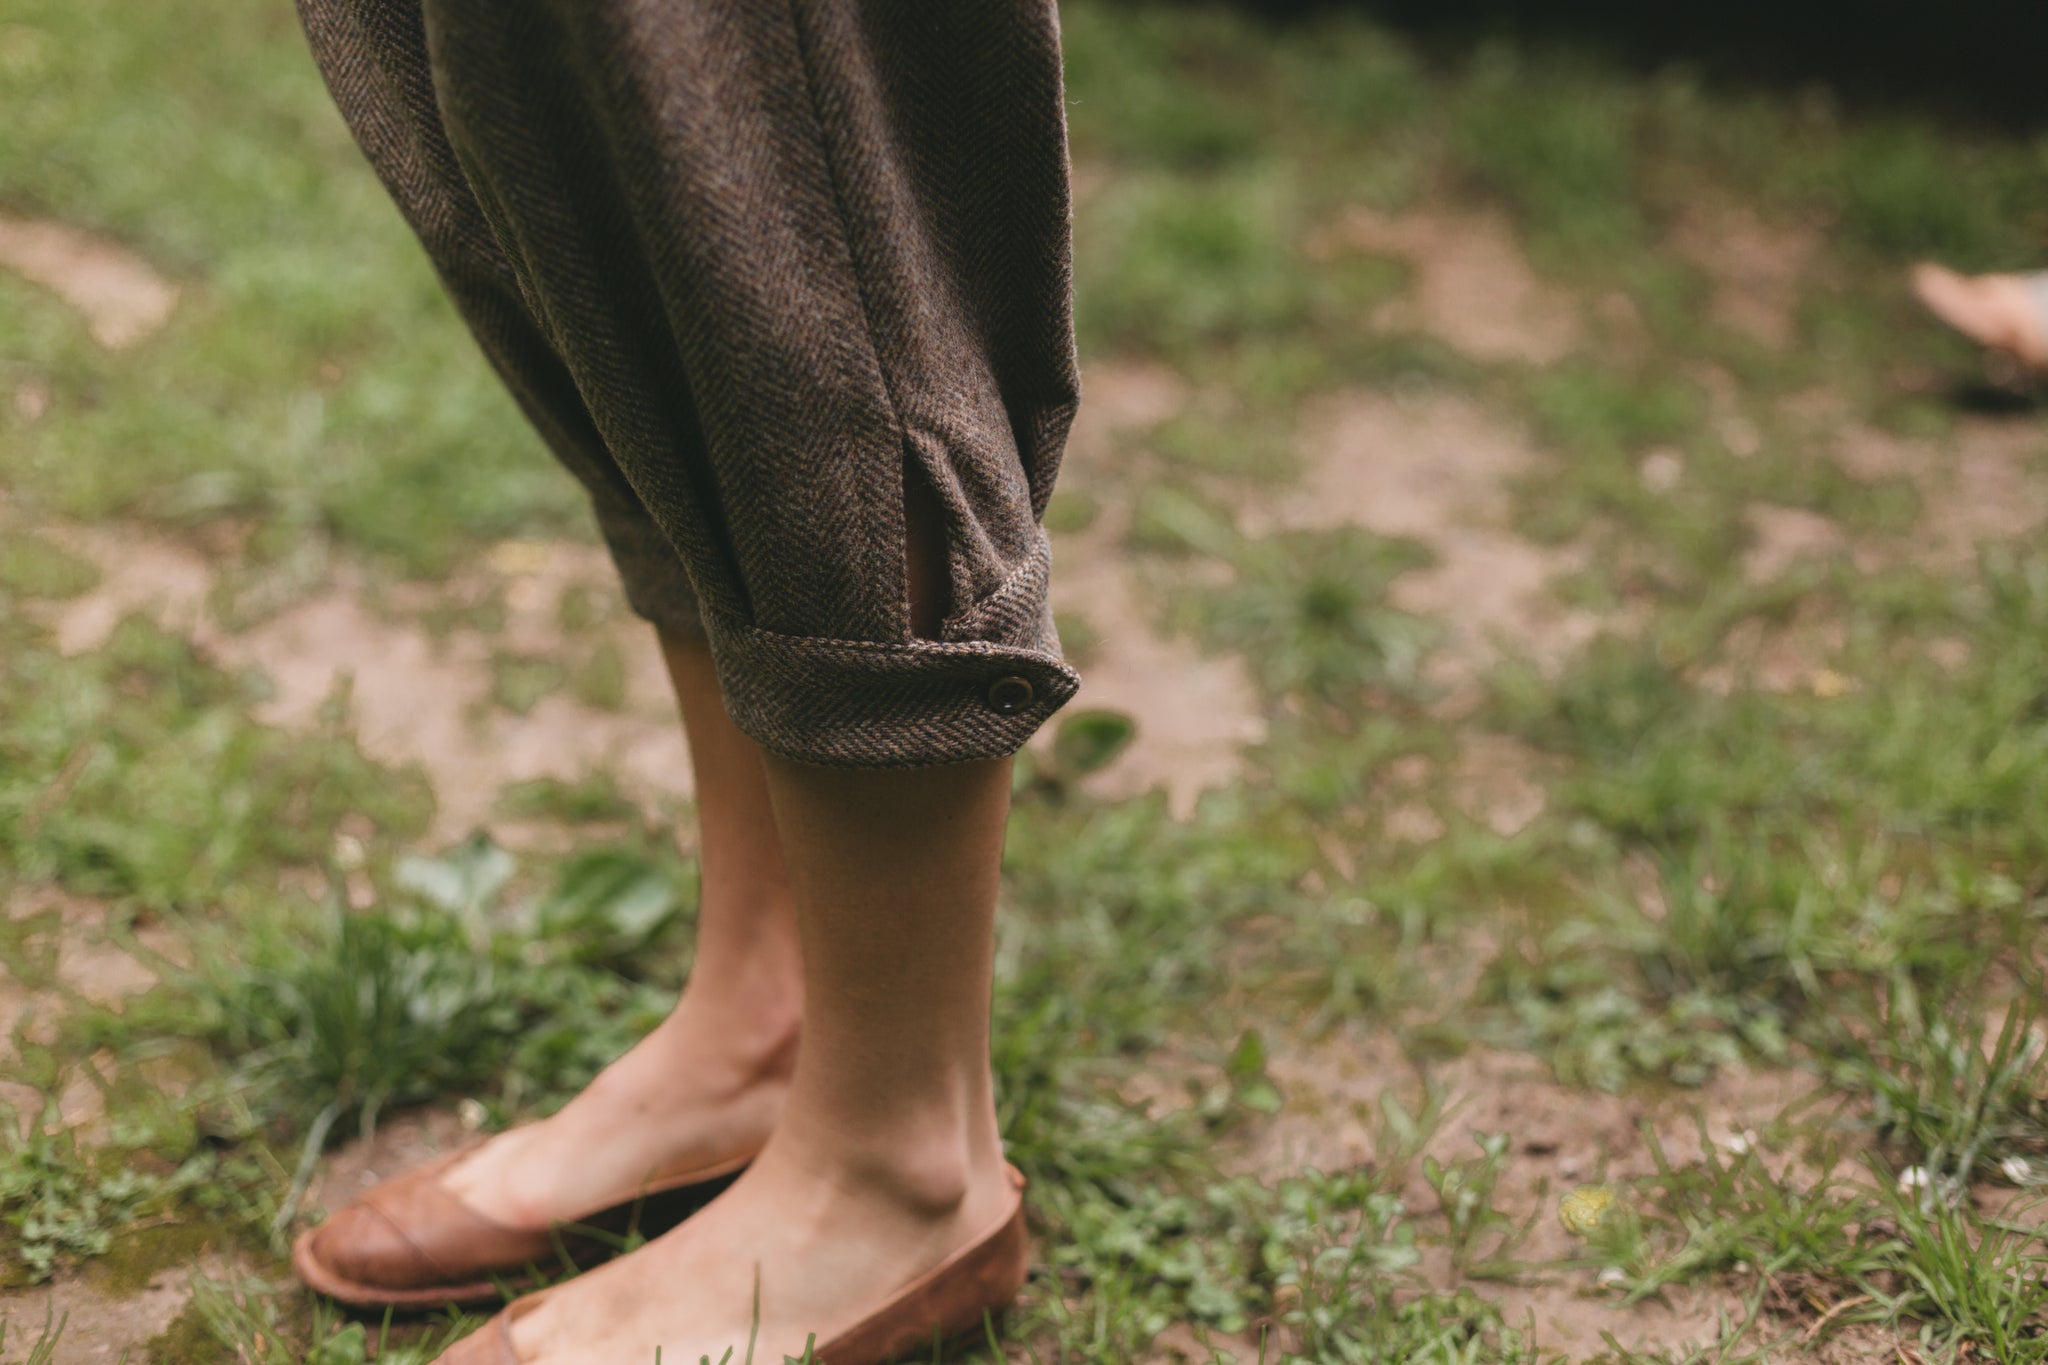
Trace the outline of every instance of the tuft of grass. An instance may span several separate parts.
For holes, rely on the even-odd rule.
[[[1955,1358],[1974,1356],[2022,1365],[2048,1360],[2048,1256],[2041,1251],[2038,1228],[2008,1221],[1975,1219],[1940,1203],[1900,1197],[1893,1206],[1902,1246],[1896,1269],[1901,1286],[1889,1292],[1883,1283],[1871,1289],[1895,1318],[1919,1320],[1926,1325],[1929,1344],[1954,1353]]]
[[[68,1315],[64,1318],[55,1317],[53,1308],[46,1308],[45,1320],[36,1339],[28,1345],[26,1355],[20,1357],[21,1365],[54,1365],[57,1360],[56,1349],[68,1322]],[[7,1334],[13,1319],[8,1315],[0,1313],[0,1354],[0,1359],[10,1360],[14,1359],[7,1346]]]
[[[402,836],[422,828],[431,804],[423,780],[374,766],[341,734],[291,735],[251,722],[242,686],[202,661],[189,643],[134,617],[121,623],[105,650],[70,658],[59,654],[44,634],[0,615],[0,864],[20,884],[54,883],[78,894],[126,899],[152,909],[202,908],[257,875],[282,865],[315,863],[327,853],[335,826],[354,816]]]
[[[567,824],[639,823],[643,815],[637,805],[621,793],[605,773],[593,772],[571,783],[552,778],[538,778],[514,784],[499,794],[496,809],[506,816],[523,819],[545,819]]]
[[[52,1132],[46,1117],[30,1124],[24,1136],[11,1117],[0,1128],[0,1229],[4,1229],[5,1280],[19,1285],[46,1282],[59,1267],[106,1254],[118,1229],[175,1207],[183,1194],[216,1173],[213,1159],[199,1156],[166,1173],[96,1161],[73,1137]]]
[[[2039,980],[2029,979],[1998,1009],[1990,1004],[1981,985],[1959,984],[1931,1000],[1904,979],[1892,984],[1870,1024],[1869,1041],[1837,1062],[1836,1082],[1851,1093],[1868,1096],[1875,1132],[1937,1189],[1958,1190],[1999,1161],[2017,1157],[2021,1170],[2048,1150],[2048,1029]]]
[[[1472,1137],[1479,1155],[1447,1163],[1425,1156],[1422,1176],[1439,1201],[1439,1210],[1446,1223],[1445,1241],[1450,1251],[1453,1270],[1458,1275],[1482,1276],[1507,1263],[1513,1248],[1528,1231],[1495,1207],[1495,1191],[1509,1160],[1510,1138],[1508,1134],[1473,1132]]]
[[[424,1365],[436,1358],[475,1325],[475,1319],[449,1313],[453,1321],[395,1324],[390,1314],[374,1325],[348,1317],[326,1301],[254,1278],[217,1279],[196,1275],[191,1286],[191,1300],[179,1320],[150,1344],[152,1365],[194,1365],[226,1355],[241,1365]]]
[[[0,540],[0,593],[27,598],[63,599],[82,595],[98,583],[100,576],[96,566],[62,548],[47,537],[28,531],[7,527],[4,540]]]
[[[1310,323],[1318,304],[1314,278],[1299,269],[1295,253],[1302,220],[1293,182],[1261,164],[1253,168],[1195,176],[1126,171],[1115,191],[1081,227],[1076,259],[1087,267],[1077,283],[1076,327],[1090,346],[1110,353],[1143,348],[1167,358],[1186,359],[1219,344],[1287,332]],[[1115,243],[1115,250],[1087,251],[1090,237]]]
[[[498,707],[519,716],[528,716],[539,702],[569,683],[569,673],[559,661],[551,657],[522,654],[507,650],[496,650],[492,657],[492,701]]]
[[[1026,754],[1018,761],[1013,772],[1013,789],[1022,791],[1034,789],[1062,800],[1071,793],[1073,783],[1112,764],[1138,733],[1135,720],[1124,713],[1105,710],[1073,710],[1060,718],[1051,747]]]
[[[1639,107],[1634,93],[1573,51],[1554,49],[1530,50],[1499,41],[1481,46],[1471,59],[1456,97],[1451,139],[1462,170],[1483,189],[1510,204],[1537,247],[1580,264],[1641,244],[1647,234],[1635,188],[1640,165],[1634,132]]]
[[[1195,634],[1212,650],[1237,652],[1247,658],[1263,690],[1275,698],[1295,696],[1352,707],[1367,689],[1398,695],[1415,691],[1421,684],[1421,663],[1436,632],[1430,624],[1392,609],[1383,601],[1389,585],[1401,572],[1427,562],[1427,554],[1415,545],[1348,528],[1329,532],[1285,532],[1237,544],[1229,550],[1234,582],[1219,591],[1178,593],[1170,603],[1170,620]]]
[[[615,642],[605,640],[596,645],[570,675],[568,682],[571,695],[582,704],[600,711],[617,712],[624,708],[627,686],[625,659]]]
[[[315,1154],[339,1124],[350,1121],[365,1132],[388,1107],[446,1093],[473,1094],[495,1084],[505,1106],[567,1097],[664,1014],[668,992],[614,971],[610,964],[632,961],[643,971],[656,967],[655,939],[685,917],[688,903],[673,869],[626,850],[592,850],[564,865],[547,894],[516,902],[502,894],[513,872],[510,857],[477,839],[436,860],[418,859],[400,870],[407,892],[371,911],[346,911],[333,904],[309,919],[301,909],[238,926],[235,944],[191,980],[205,1036],[229,1067],[236,1094],[263,1121],[282,1120]]]
[[[1498,1307],[1463,1287],[1448,1293],[1421,1289],[1418,1275],[1421,1253],[1401,1202],[1364,1172],[1327,1175],[1312,1171],[1283,1181],[1247,1213],[1256,1231],[1258,1263],[1271,1287],[1268,1313],[1261,1323],[1276,1360],[1295,1365],[1329,1361],[1355,1365],[1391,1365],[1395,1362],[1485,1360],[1524,1365],[1555,1359],[1536,1344],[1532,1326],[1518,1329],[1505,1322]]]
[[[1780,1281],[1801,1286],[1804,1293],[1838,1301],[1853,1295],[1866,1279],[1889,1272],[1902,1245],[1886,1233],[1886,1199],[1872,1185],[1830,1173],[1841,1152],[1826,1143],[1773,1173],[1756,1138],[1745,1136],[1736,1151],[1709,1141],[1702,1125],[1699,1160],[1683,1165],[1673,1163],[1652,1131],[1643,1134],[1656,1168],[1654,1175],[1630,1183],[1620,1195],[1618,1213],[1596,1229],[1590,1248],[1598,1260],[1620,1272],[1619,1284],[1628,1303],[1650,1298],[1675,1285],[1736,1277],[1755,1287]]]

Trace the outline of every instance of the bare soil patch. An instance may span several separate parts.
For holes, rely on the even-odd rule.
[[[1307,463],[1303,480],[1247,521],[1306,528],[1352,525],[1421,541],[1433,552],[1435,563],[1400,576],[1391,591],[1394,606],[1443,621],[1450,631],[1448,656],[1467,673],[1496,660],[1503,644],[1539,662],[1558,662],[1593,634],[1599,622],[1589,613],[1562,608],[1548,598],[1551,581],[1583,562],[1578,548],[1537,545],[1510,529],[1512,481],[1539,467],[1544,457],[1524,434],[1462,395],[1435,391],[1414,397],[1355,391],[1314,406],[1303,418],[1299,442]]]
[[[1083,670],[1083,687],[1072,707],[1121,711],[1136,721],[1135,738],[1110,766],[1085,780],[1090,792],[1110,799],[1163,788],[1173,813],[1185,819],[1204,790],[1229,783],[1241,774],[1243,749],[1264,739],[1266,726],[1257,694],[1241,656],[1200,654],[1188,641],[1159,634],[1123,563],[1121,516],[1105,514],[1087,533],[1058,540],[1052,592],[1056,609],[1082,613],[1098,634],[1099,643]],[[1036,743],[1048,746],[1059,724],[1056,719]]]
[[[1921,500],[1920,517],[1908,549],[1911,556],[1939,569],[1967,567],[1983,543],[2033,537],[2048,523],[2048,481],[2040,477],[2044,461],[2048,461],[2048,428],[2031,414],[2004,416],[1961,414],[1949,432],[1931,438],[1892,433],[1851,418],[1838,396],[1824,391],[1799,395],[1785,404],[1785,418],[1854,477],[1868,481],[1900,479],[1910,483]]]
[[[190,547],[133,529],[51,523],[37,527],[61,547],[92,562],[100,577],[92,591],[57,605],[51,620],[58,648],[66,654],[82,653],[102,646],[123,618],[140,611],[168,631],[195,636],[203,627],[215,573],[205,558]]]
[[[2038,463],[2048,452],[2048,431],[2038,421],[1962,418],[1947,442],[1909,445],[1915,463],[1909,476],[1922,488],[1922,533],[1929,550],[1959,562],[1969,562],[1982,542],[2036,536],[2048,520],[2048,484],[2038,476]],[[1845,432],[1840,450],[1852,469],[1880,455],[1885,439],[1870,431]]]
[[[1411,264],[1417,274],[1411,296],[1377,310],[1371,324],[1382,329],[1421,331],[1480,361],[1548,365],[1566,356],[1579,339],[1579,321],[1569,295],[1543,284],[1531,270],[1511,226],[1497,213],[1423,212],[1392,216],[1354,205],[1308,244],[1311,257],[1346,250],[1396,257]]]
[[[64,1272],[47,1284],[30,1289],[0,1293],[0,1321],[6,1321],[9,1348],[32,1345],[47,1322],[54,1329],[60,1321],[63,1327],[55,1359],[67,1365],[133,1365],[143,1359],[143,1347],[169,1327],[189,1302],[192,1267],[182,1266],[161,1273],[140,1292],[114,1294],[91,1272]]]
[[[82,314],[95,341],[109,350],[125,349],[147,338],[167,321],[178,299],[178,288],[161,277],[146,261],[119,245],[57,222],[0,216],[0,266],[51,291]]]
[[[367,755],[387,763],[420,765],[436,794],[435,838],[447,841],[493,821],[493,805],[504,788],[536,777],[572,780],[601,771],[646,810],[692,792],[686,745],[652,633],[629,619],[604,627],[626,661],[626,704],[617,712],[592,709],[557,690],[519,716],[489,706],[494,649],[558,658],[566,646],[557,611],[563,591],[575,585],[615,594],[609,562],[596,546],[519,541],[496,547],[484,568],[502,583],[506,615],[501,631],[451,630],[443,634],[373,611],[361,573],[341,565],[326,588],[237,633],[223,629],[208,610],[214,572],[200,552],[158,536],[62,526],[52,536],[101,568],[102,580],[93,591],[53,609],[59,647],[73,653],[101,646],[123,616],[138,611],[189,637],[224,668],[260,668],[275,688],[257,718],[294,729],[315,727],[329,701],[345,690],[355,736]],[[1077,706],[1125,711],[1139,720],[1138,737],[1112,766],[1088,779],[1091,789],[1110,797],[1163,788],[1176,812],[1186,814],[1202,791],[1237,777],[1243,748],[1265,735],[1258,697],[1239,658],[1211,658],[1158,632],[1121,562],[1121,515],[1111,512],[1085,534],[1059,539],[1055,603],[1081,612],[1101,635]],[[1117,431],[1162,421],[1178,405],[1178,382],[1167,372],[1133,367],[1096,382],[1107,395],[1089,441],[1099,450]],[[415,612],[430,606],[435,592],[399,593]],[[439,590],[451,597],[473,596],[465,587]]]
[[[426,1162],[471,1140],[475,1132],[454,1113],[444,1110],[413,1110],[384,1119],[369,1137],[354,1137],[324,1156],[300,1209],[303,1214],[336,1211],[363,1195],[380,1182]]]
[[[1712,281],[1713,291],[1709,309],[1712,320],[1765,345],[1783,349],[1796,341],[1801,288],[1815,269],[1824,240],[1815,224],[1768,222],[1747,206],[1697,203],[1681,217],[1668,240],[1676,254],[1700,267]]]
[[[1381,1096],[1392,1093],[1411,1114],[1421,1111],[1426,1093],[1437,1096],[1445,1115],[1421,1151],[1410,1158],[1402,1197],[1416,1217],[1434,1213],[1437,1199],[1421,1173],[1420,1156],[1448,1163],[1475,1157],[1474,1133],[1507,1133],[1512,1155],[1495,1194],[1495,1207],[1517,1221],[1531,1220],[1529,1238],[1514,1254],[1532,1270],[1526,1283],[1475,1285],[1477,1291],[1499,1303],[1511,1324],[1532,1317],[1541,1344],[1577,1359],[1602,1352],[1604,1330],[1632,1349],[1648,1351],[1714,1341],[1722,1311],[1740,1321],[1742,1305],[1733,1290],[1712,1286],[1679,1289],[1656,1300],[1625,1306],[1587,1268],[1570,1264],[1583,1250],[1555,1215],[1558,1197],[1584,1183],[1633,1180],[1656,1171],[1647,1132],[1654,1134],[1672,1164],[1698,1162],[1707,1142],[1722,1144],[1766,1125],[1811,1091],[1813,1081],[1790,1072],[1726,1071],[1702,1089],[1664,1096],[1612,1095],[1559,1085],[1535,1057],[1475,1048],[1454,1059],[1418,1067],[1402,1056],[1392,1033],[1352,1026],[1316,1043],[1278,1041],[1269,1069],[1287,1101],[1280,1115],[1238,1143],[1227,1159],[1232,1168],[1271,1179],[1310,1167],[1330,1171],[1388,1164],[1404,1154],[1382,1150]],[[1453,1282],[1440,1252],[1433,1252],[1423,1267],[1442,1288]]]
[[[1540,759],[1532,749],[1509,736],[1466,731],[1461,737],[1459,749],[1449,775],[1451,799],[1465,815],[1483,823],[1503,839],[1513,837],[1534,822],[1547,805],[1547,789],[1537,777]]]
[[[112,930],[107,906],[48,886],[12,894],[0,909],[10,921],[54,918],[48,979],[26,980],[14,973],[0,970],[0,1078],[0,1114],[20,1135],[43,1123],[47,1104],[53,1101],[56,1126],[102,1140],[107,1118],[106,1089],[115,1071],[114,1055],[103,1049],[90,1056],[56,1058],[63,1065],[53,1097],[20,1080],[21,1049],[48,1059],[56,1042],[56,1021],[75,999],[111,1007],[154,986],[159,978],[153,960],[180,961],[185,949],[174,933],[163,924],[148,924],[122,935]],[[58,1360],[119,1362],[159,1333],[180,1313],[188,1297],[186,1268],[161,1274],[140,1292],[112,1293],[92,1270],[61,1272],[50,1284],[0,1294],[0,1320],[6,1320],[11,1342],[34,1341],[46,1319],[66,1319]]]
[[[626,705],[616,713],[585,706],[559,691],[543,698],[524,716],[490,707],[493,650],[502,647],[551,656],[565,647],[555,610],[563,587],[585,581],[615,593],[601,549],[573,544],[522,544],[522,553],[490,556],[505,581],[506,626],[500,634],[458,628],[438,638],[419,624],[373,612],[361,573],[342,565],[325,588],[241,632],[225,630],[208,611],[214,572],[199,551],[134,529],[50,528],[56,540],[97,564],[103,577],[94,591],[58,606],[53,623],[60,648],[73,653],[100,646],[123,616],[138,611],[187,636],[224,668],[260,668],[275,686],[257,716],[268,723],[303,729],[317,724],[325,704],[345,688],[356,738],[366,754],[386,763],[420,765],[436,794],[435,836],[445,841],[491,822],[493,805],[506,786],[543,776],[572,781],[598,770],[611,775],[624,793],[649,810],[692,789],[686,747],[651,632],[626,621],[611,627],[613,642],[627,661]]]
[[[1743,686],[1777,693],[1801,692],[1827,699],[1860,689],[1862,682],[1830,666],[1847,642],[1847,630],[1839,619],[1820,609],[1802,609],[1789,621],[1775,624],[1753,619],[1736,624],[1722,642],[1719,661],[1696,673],[1695,682],[1706,690],[1725,695]]]
[[[104,905],[48,887],[12,893],[0,910],[9,921],[51,920],[47,977],[0,971],[0,1102],[21,1132],[40,1120],[46,1096],[16,1078],[22,1049],[47,1055],[55,1040],[55,1021],[75,999],[108,1007],[149,989],[159,980],[153,960],[177,960],[184,950],[172,932],[161,924],[146,925],[125,936],[109,930],[109,911]],[[95,1123],[105,1112],[100,1069],[111,1066],[111,1056],[104,1053],[70,1060],[55,1095],[56,1121],[65,1127]]]
[[[1806,509],[1759,503],[1748,508],[1746,515],[1751,537],[1741,565],[1744,580],[1756,585],[1774,580],[1801,561],[1834,559],[1847,550],[1847,539],[1841,527],[1832,519]]]
[[[367,609],[360,594],[342,587],[297,605],[243,635],[220,638],[214,647],[222,659],[262,668],[276,684],[276,693],[258,712],[264,721],[294,727],[311,726],[338,686],[346,685],[358,740],[367,755],[386,762],[420,764],[436,790],[436,836],[453,838],[489,822],[497,795],[514,783],[544,777],[570,781],[601,770],[645,808],[691,789],[687,752],[671,700],[664,715],[633,708],[617,713],[589,709],[558,691],[540,699],[525,716],[490,708],[492,638],[464,630],[437,641],[421,627],[384,620]],[[650,657],[655,653],[651,637],[641,631],[621,639],[621,647]]]
[[[1107,460],[1115,454],[1120,439],[1133,432],[1152,429],[1176,416],[1188,402],[1188,384],[1174,370],[1155,361],[1110,361],[1089,366],[1082,375],[1082,399],[1068,441],[1065,459],[1070,468],[1078,467],[1085,479],[1086,470]]]

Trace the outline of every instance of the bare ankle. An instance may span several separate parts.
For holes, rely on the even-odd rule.
[[[850,1142],[842,1135],[832,1150],[818,1155],[847,1187],[881,1199],[916,1221],[942,1223],[960,1216],[1003,1180],[1000,1144],[991,1133],[982,1141],[952,1124],[894,1125],[883,1131],[868,1131]]]

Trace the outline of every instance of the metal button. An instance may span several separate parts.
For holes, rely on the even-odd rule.
[[[988,704],[997,712],[1005,715],[1016,714],[1031,706],[1035,700],[1035,689],[1030,681],[1024,677],[1011,675],[998,679],[990,685],[987,695]]]

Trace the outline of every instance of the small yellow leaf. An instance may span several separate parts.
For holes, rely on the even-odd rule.
[[[1586,1236],[1599,1226],[1615,1202],[1614,1191],[1609,1187],[1597,1185],[1580,1186],[1561,1197],[1559,1205],[1560,1220],[1566,1229],[1575,1235]]]
[[[550,547],[542,542],[514,540],[500,541],[491,547],[486,556],[487,562],[493,570],[508,577],[517,577],[537,573],[546,567],[550,556]]]
[[[1815,696],[1822,699],[1838,698],[1856,689],[1857,685],[1855,680],[1831,668],[1821,668],[1814,672],[1810,679],[1810,687]]]

